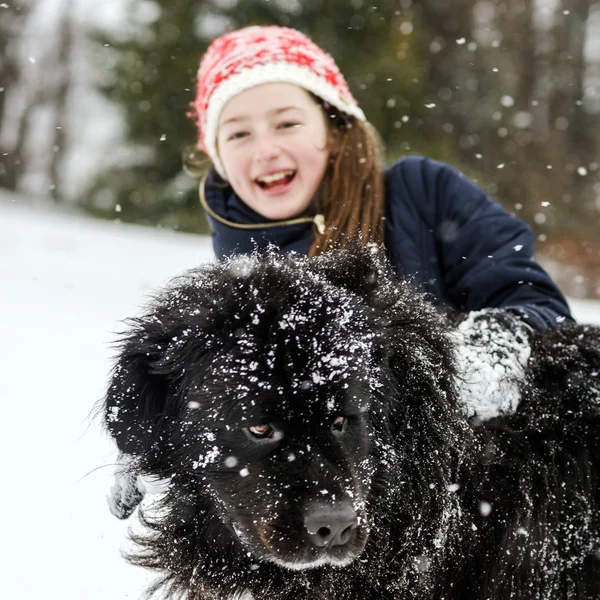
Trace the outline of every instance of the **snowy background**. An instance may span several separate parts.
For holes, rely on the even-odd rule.
[[[120,598],[139,599],[151,576],[121,559],[120,550],[126,546],[127,522],[120,522],[108,513],[105,498],[112,482],[113,448],[91,411],[104,394],[113,353],[111,346],[122,319],[135,314],[151,291],[185,269],[213,259],[209,238],[111,222],[93,221],[80,216],[21,205],[17,196],[0,195],[0,328],[2,332],[0,394],[3,415],[0,424],[0,452],[2,463],[2,487],[0,511],[4,516],[0,557],[3,575],[2,597],[12,600],[40,598],[68,600]],[[600,323],[600,302],[572,300],[572,309],[580,321]]]

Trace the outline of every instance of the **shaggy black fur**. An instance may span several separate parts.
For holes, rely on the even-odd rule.
[[[528,333],[531,355],[520,386],[521,400],[516,412],[484,421],[467,417],[460,396],[452,324],[405,284],[395,282],[369,251],[353,251],[297,260],[275,256],[244,258],[194,271],[174,282],[142,317],[133,320],[124,340],[106,399],[106,423],[121,452],[130,460],[129,472],[171,480],[156,506],[140,511],[146,532],[133,536],[140,550],[130,561],[160,571],[165,592],[191,600],[237,598],[245,591],[260,599],[587,600],[600,599],[600,329],[570,324],[547,334]],[[519,329],[515,316],[492,310],[480,317]],[[138,501],[139,494],[120,491],[118,502]],[[117,512],[126,517],[134,506],[117,506]]]

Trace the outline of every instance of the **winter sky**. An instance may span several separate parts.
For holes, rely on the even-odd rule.
[[[139,598],[151,577],[142,570],[128,565],[118,553],[126,546],[127,522],[119,522],[109,513],[105,499],[112,481],[113,448],[93,414],[94,405],[103,397],[113,354],[111,346],[122,319],[135,315],[150,293],[174,275],[213,258],[209,238],[89,219],[24,206],[20,198],[1,193],[0,200],[0,325],[2,332],[0,394],[4,414],[0,422],[0,446],[3,486],[0,495],[0,511],[4,516],[0,554],[3,575],[2,597],[12,600],[51,599],[63,600]],[[572,300],[573,313],[582,321],[600,323],[600,302]]]

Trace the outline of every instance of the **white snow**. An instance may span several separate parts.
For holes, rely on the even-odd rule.
[[[111,516],[105,500],[112,484],[115,455],[93,412],[93,404],[103,396],[113,353],[110,345],[121,326],[120,320],[135,313],[151,289],[163,284],[169,278],[212,257],[209,238],[90,220],[13,205],[5,194],[0,196],[0,345],[2,417],[0,421],[0,457],[3,483],[0,498],[0,514],[4,515],[0,561],[4,575],[1,596],[13,600],[40,598],[68,600],[122,598],[138,599],[151,578],[142,570],[129,565],[120,557],[129,524]]]
[[[93,405],[103,397],[113,354],[110,344],[121,327],[120,320],[135,314],[149,293],[180,272],[213,258],[209,238],[91,220],[72,215],[63,215],[19,205],[18,198],[2,193],[0,197],[0,348],[2,417],[0,421],[0,450],[2,473],[0,513],[4,515],[0,561],[4,575],[1,596],[13,600],[37,598],[68,600],[120,598],[138,599],[152,576],[127,564],[118,553],[124,544],[128,523],[113,518],[105,502],[112,483],[115,456],[111,445],[93,414]],[[600,323],[600,301],[572,301],[575,314],[583,321]]]

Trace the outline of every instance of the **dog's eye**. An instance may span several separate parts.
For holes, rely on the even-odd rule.
[[[331,425],[331,429],[333,433],[340,433],[345,431],[347,426],[347,419],[344,417],[340,416],[335,419]]]
[[[267,424],[266,425],[250,426],[248,429],[249,433],[254,437],[262,439],[269,438],[273,437],[274,431],[273,427]]]

